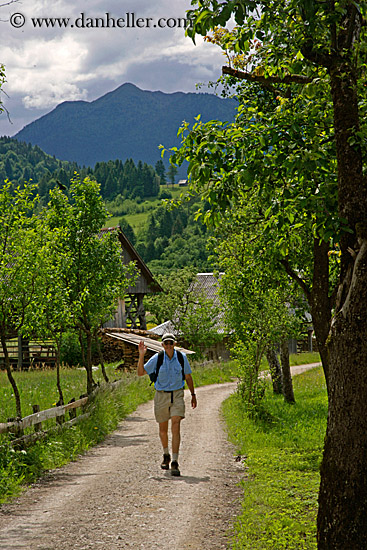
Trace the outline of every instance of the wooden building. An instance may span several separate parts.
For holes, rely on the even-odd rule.
[[[134,285],[129,286],[127,294],[124,299],[120,299],[118,305],[114,318],[104,324],[104,328],[125,328],[146,330],[147,327],[145,311],[143,303],[143,299],[146,294],[161,292],[163,290],[131,243],[119,227],[115,228],[107,228],[102,230],[101,234],[108,232],[115,232],[121,246],[122,254],[122,262],[126,265],[131,262],[135,263],[138,276]]]

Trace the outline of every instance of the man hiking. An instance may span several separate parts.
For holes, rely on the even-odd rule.
[[[148,374],[155,383],[154,412],[155,418],[159,425],[159,435],[163,450],[163,460],[161,466],[163,470],[168,470],[171,463],[171,473],[174,477],[180,475],[178,460],[180,441],[180,422],[185,417],[184,386],[186,381],[191,394],[191,407],[196,409],[197,403],[191,371],[191,367],[185,354],[175,349],[175,338],[173,334],[167,333],[162,336],[162,346],[164,351],[154,355],[144,365],[144,357],[147,350],[143,340],[139,342],[139,356],[137,374],[141,376]],[[168,429],[169,419],[171,419],[172,445],[172,463],[168,443]]]

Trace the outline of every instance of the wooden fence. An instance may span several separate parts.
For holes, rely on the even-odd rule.
[[[31,341],[19,335],[17,338],[7,341],[7,345],[10,363],[14,370],[27,370],[31,368],[40,368],[49,367],[54,368],[56,365],[56,352],[54,340],[33,340]],[[4,353],[0,346],[0,369],[4,369]]]
[[[61,428],[67,428],[88,417],[90,412],[85,413],[78,416],[76,410],[79,408],[84,408],[88,402],[90,398],[87,396],[77,400],[71,400],[68,404],[41,411],[39,411],[39,406],[33,405],[34,414],[27,416],[22,419],[4,423],[0,423],[0,434],[5,433],[12,433],[15,438],[11,442],[12,445],[26,445],[44,437],[51,431],[58,430]],[[42,431],[42,423],[56,417],[56,426],[46,431]],[[34,426],[34,433],[26,435],[21,435],[25,429]],[[69,420],[65,422],[65,414],[69,413]]]
[[[4,423],[0,423],[0,434],[5,433],[12,433],[14,438],[9,442],[14,446],[25,446],[45,437],[51,432],[70,427],[79,422],[89,417],[92,410],[90,406],[88,413],[83,410],[99,390],[107,387],[113,391],[123,380],[117,380],[100,387],[99,386],[88,396],[82,397],[77,400],[73,399],[67,404],[40,411],[38,405],[33,405],[33,409],[34,413],[19,420],[15,420]],[[56,418],[56,426],[52,427],[47,430],[42,430],[42,423],[53,418]],[[24,429],[28,428],[34,426],[34,432],[23,436]],[[82,413],[77,417],[77,409],[82,407]],[[69,420],[65,422],[65,415],[67,412],[69,416]]]

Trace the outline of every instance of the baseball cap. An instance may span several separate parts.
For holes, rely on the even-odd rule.
[[[173,340],[171,341],[175,342],[175,336],[171,333],[165,333],[162,337],[162,342],[166,341],[167,340]]]

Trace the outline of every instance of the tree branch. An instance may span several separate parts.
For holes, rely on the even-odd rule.
[[[1,4],[0,3],[0,8],[10,5],[19,1],[20,0],[9,0],[8,2]]]
[[[293,270],[290,266],[288,261],[287,259],[284,259],[280,260],[281,265],[283,266],[286,272],[301,288],[305,294],[308,300],[309,301],[311,294],[310,295],[310,290],[304,280],[295,272]]]
[[[330,54],[323,52],[320,50],[314,49],[314,41],[310,38],[305,40],[305,41],[301,48],[301,52],[304,57],[313,63],[318,66],[322,66],[329,69],[332,63],[333,58]]]
[[[256,82],[262,84],[262,85],[271,87],[274,91],[272,84],[290,84],[294,83],[299,84],[305,84],[313,82],[313,78],[308,77],[301,75],[288,75],[284,77],[267,77],[251,73],[247,73],[227,66],[222,66],[222,74],[227,74],[233,76],[237,78],[246,80],[252,82]]]

